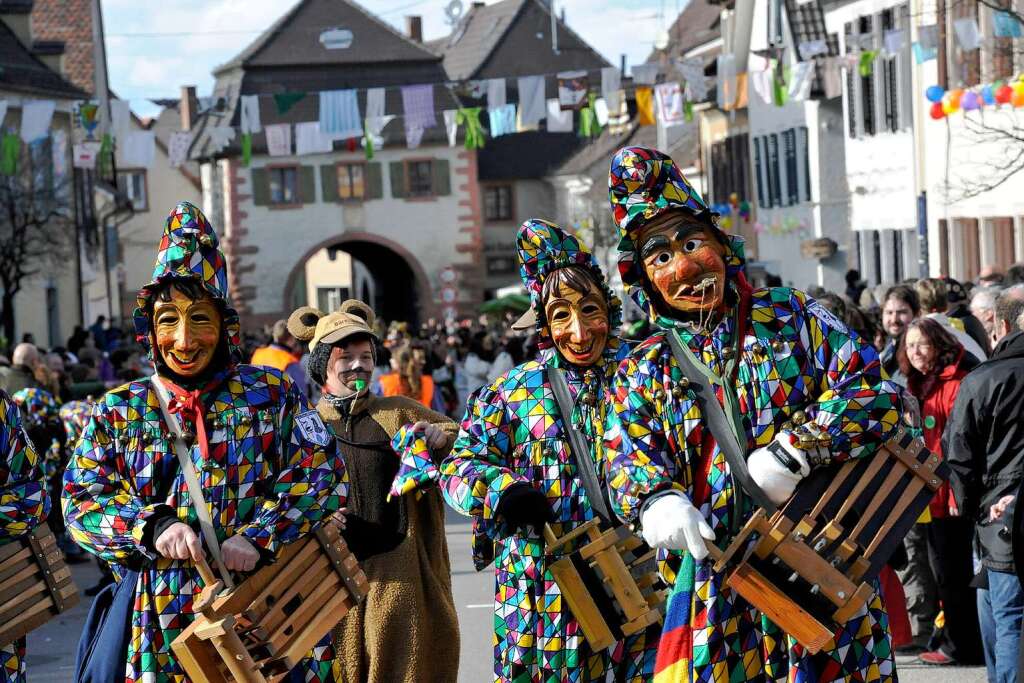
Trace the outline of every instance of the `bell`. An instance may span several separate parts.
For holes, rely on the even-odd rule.
[[[682,399],[686,393],[684,388],[677,384],[671,388],[671,392],[672,396],[676,399]]]
[[[730,346],[723,348],[721,356],[727,360],[732,359],[735,354],[735,351],[733,347]]]
[[[208,234],[204,234],[199,237],[199,242],[202,246],[207,248],[212,247],[213,243],[212,237]]]
[[[760,342],[756,342],[751,346],[751,350],[756,357],[761,357],[765,355],[765,348]]]
[[[189,431],[183,431],[182,436],[183,440],[189,445],[195,442],[196,437],[196,433]]]
[[[580,402],[586,405],[591,406],[595,405],[596,401],[595,401],[593,393],[589,391],[582,391],[579,397]]]
[[[681,387],[684,391],[689,388],[690,382],[687,377],[681,377],[677,382],[677,386]]]
[[[792,419],[793,423],[798,426],[805,425],[808,421],[808,417],[805,411],[799,410],[793,414]]]
[[[787,421],[782,424],[780,429],[783,431],[790,432],[794,430],[794,425],[792,421]]]
[[[776,339],[771,344],[772,350],[777,353],[780,353],[785,350],[785,344],[782,340]]]
[[[653,394],[655,401],[661,402],[665,400],[666,396],[665,392],[661,389],[657,389]]]

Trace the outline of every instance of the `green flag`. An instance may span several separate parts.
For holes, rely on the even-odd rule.
[[[282,115],[289,111],[293,106],[306,97],[306,92],[287,92],[273,95],[278,114]]]
[[[469,108],[460,108],[457,113],[456,119],[457,125],[465,125],[465,136],[464,147],[467,149],[476,149],[483,148],[485,144],[485,137],[480,118],[481,107],[471,107]]]
[[[17,168],[18,158],[20,154],[21,141],[19,135],[15,133],[3,133],[0,151],[0,174],[11,176],[17,174]]]
[[[246,167],[250,165],[252,153],[252,133],[243,133],[241,139],[242,165]]]

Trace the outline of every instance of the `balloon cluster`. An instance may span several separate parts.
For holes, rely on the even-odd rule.
[[[960,110],[965,112],[977,110],[987,106],[995,106],[1009,104],[1016,108],[1024,107],[1024,78],[1009,82],[999,81],[973,89],[952,89],[947,91],[938,85],[929,86],[925,92],[925,96],[932,104],[929,112],[932,119],[940,120]]]
[[[711,205],[711,209],[719,215],[718,224],[722,229],[727,230],[732,229],[735,224],[735,215],[745,222],[749,221],[751,216],[751,203],[745,200],[741,201],[737,193],[731,193],[727,202],[716,203]]]

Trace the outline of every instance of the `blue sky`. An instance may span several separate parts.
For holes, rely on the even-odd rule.
[[[209,94],[213,86],[212,69],[238,53],[264,29],[296,3],[292,0],[173,0],[161,2],[139,2],[135,0],[102,0],[110,85],[119,96],[130,100],[133,111],[141,116],[154,115],[158,110],[148,98],[177,97],[182,85],[196,85],[200,95]],[[625,53],[630,64],[644,62],[658,33],[670,23],[687,0],[555,0],[556,12],[564,9],[568,25],[613,63],[618,65],[620,53]],[[432,39],[448,34],[444,8],[450,0],[362,0],[362,5],[404,31],[404,15],[417,14],[423,17],[425,39]],[[469,6],[472,0],[463,0],[463,5]]]

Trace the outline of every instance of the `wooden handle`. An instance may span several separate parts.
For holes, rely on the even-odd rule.
[[[712,541],[705,539],[705,544],[710,556],[713,560],[717,562],[721,560],[723,556],[723,551],[718,548],[714,541]]]
[[[203,581],[205,587],[213,586],[218,580],[204,556],[202,557],[194,563]]]

